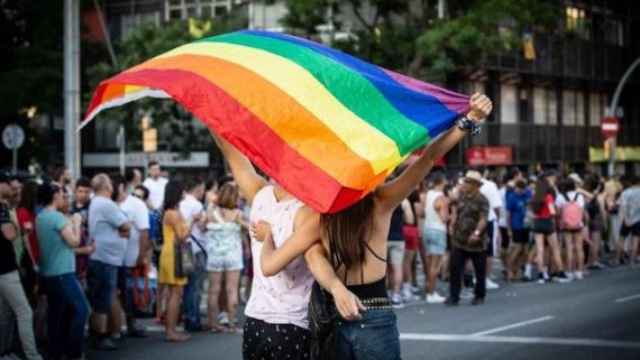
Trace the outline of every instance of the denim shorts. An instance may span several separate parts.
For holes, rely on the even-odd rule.
[[[436,229],[424,228],[423,234],[423,238],[424,246],[428,255],[444,255],[446,251],[447,243],[447,235],[445,231],[440,230]]]
[[[111,308],[117,286],[118,272],[119,267],[93,260],[90,260],[88,269],[87,282],[88,284],[89,300],[95,313],[102,314],[108,314],[111,312]]]
[[[346,360],[391,360],[401,360],[399,335],[396,316],[392,309],[387,310],[367,310],[362,313],[362,320],[350,321],[339,320],[336,326],[336,338],[335,359]],[[357,353],[357,357],[353,356]]]

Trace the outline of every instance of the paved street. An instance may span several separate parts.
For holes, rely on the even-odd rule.
[[[584,281],[567,284],[539,285],[535,283],[515,283],[489,293],[487,304],[480,307],[473,307],[464,303],[455,309],[440,305],[412,304],[397,311],[402,342],[403,359],[413,360],[426,359],[598,359],[640,360],[640,270],[626,267],[594,272]],[[163,342],[159,328],[154,328],[151,338],[140,340],[128,340],[121,350],[114,353],[94,353],[90,358],[98,360],[127,359],[182,360],[241,359],[241,335],[220,335],[198,334],[189,343],[176,345]]]

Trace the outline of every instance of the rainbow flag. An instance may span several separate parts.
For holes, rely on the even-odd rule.
[[[299,199],[320,212],[335,212],[350,206],[376,187],[409,155],[452,126],[457,117],[468,110],[468,97],[379,67],[323,45],[290,35],[260,31],[241,31],[203,39],[184,45],[147,61],[100,83],[95,92],[81,127],[103,110],[145,97],[171,98],[181,104],[208,127],[234,145],[256,165]]]

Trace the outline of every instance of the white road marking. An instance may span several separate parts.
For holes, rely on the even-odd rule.
[[[499,332],[524,326],[541,322],[548,321],[555,318],[552,316],[546,316],[526,321],[516,323],[484,331],[471,334],[471,336],[482,336],[491,334]]]
[[[640,342],[616,341],[596,339],[574,338],[536,337],[502,336],[480,336],[453,334],[430,334],[408,333],[403,333],[399,335],[401,340],[424,341],[459,342],[499,343],[528,344],[534,344],[570,346],[604,347],[609,348],[640,349]]]
[[[623,303],[628,301],[637,300],[635,299],[640,299],[640,294],[635,294],[637,295],[627,296],[629,297],[620,298],[615,300],[616,303]]]

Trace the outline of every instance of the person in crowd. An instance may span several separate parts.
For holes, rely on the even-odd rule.
[[[444,174],[438,173],[433,178],[432,182],[433,184],[432,189],[427,192],[425,202],[425,218],[422,238],[424,242],[428,257],[427,264],[428,268],[426,286],[426,299],[427,303],[432,304],[443,303],[446,299],[436,292],[437,277],[440,272],[442,258],[446,251],[447,245],[447,224],[449,220],[449,199],[444,193],[444,188],[448,185]]]
[[[530,206],[534,212],[534,222],[533,229],[536,248],[536,263],[539,274],[539,283],[545,283],[551,281],[548,268],[545,264],[545,244],[548,244],[551,254],[551,260],[559,273],[555,276],[557,282],[565,282],[570,281],[564,272],[564,268],[559,245],[556,233],[554,218],[556,215],[556,210],[554,197],[555,193],[550,179],[546,176],[541,176],[536,183],[534,194],[532,198]]]
[[[380,186],[351,207],[333,214],[323,214],[307,213],[303,222],[296,227],[291,239],[285,239],[284,244],[276,242],[274,234],[280,233],[278,223],[260,222],[254,229],[255,237],[264,241],[260,258],[261,270],[270,276],[282,271],[276,278],[296,269],[298,257],[304,251],[309,268],[320,285],[333,295],[337,309],[345,321],[339,320],[335,323],[336,341],[334,358],[341,359],[353,358],[355,352],[373,358],[400,359],[400,347],[396,319],[386,291],[387,260],[377,254],[384,253],[388,246],[387,241],[393,212],[414,190],[432,168],[435,161],[446,153],[464,137],[469,129],[477,127],[477,123],[487,116],[492,106],[488,98],[475,93],[471,100],[471,113],[459,120],[458,124],[429,144],[421,156],[395,179]],[[320,236],[321,242],[315,241]]]
[[[502,211],[501,210],[504,206],[504,198],[501,194],[496,183],[493,179],[496,177],[493,171],[486,171],[485,173],[480,191],[489,202],[490,206],[486,235],[488,236],[488,241],[486,263],[486,289],[492,290],[500,288],[498,287],[500,286],[489,277],[492,271],[492,261],[499,249],[497,245],[499,242],[500,234],[498,230],[499,217]]]
[[[25,241],[25,247],[28,257],[23,256],[23,264],[27,259],[29,263],[23,266],[27,273],[23,277],[23,284],[31,303],[35,301],[38,265],[40,253],[37,238],[35,226],[35,221],[37,202],[38,183],[32,181],[26,181],[21,190],[20,202],[16,211],[17,218],[21,232]]]
[[[402,283],[403,273],[403,261],[405,249],[405,242],[403,236],[403,225],[409,220],[413,220],[406,216],[411,216],[410,204],[408,200],[404,199],[392,213],[391,222],[387,240],[388,250],[386,254],[388,263],[388,280],[391,296],[391,302],[394,307],[403,307],[403,300],[400,292]]]
[[[133,281],[133,274],[136,269],[143,273],[147,272],[149,266],[152,248],[149,238],[149,212],[146,203],[126,191],[133,187],[133,183],[125,181],[123,177],[118,175],[112,178],[114,190],[112,197],[126,216],[130,225],[129,237],[126,242],[127,247],[125,253],[123,266],[118,269],[118,286],[120,294],[120,309],[116,309],[112,314],[118,316],[112,323],[116,325],[114,331],[116,338],[120,336],[122,314],[124,310],[128,336],[142,338],[147,337],[144,329],[136,323],[134,304],[132,297],[127,288],[127,283],[131,283],[135,286],[139,286]],[[134,178],[128,179],[135,182]]]
[[[142,185],[143,179],[143,174],[139,169],[135,168],[128,168],[125,173],[125,179],[127,183],[127,193],[133,193],[138,186]]]
[[[149,238],[152,249],[152,257],[151,262],[156,268],[159,268],[159,259],[162,246],[162,215],[160,211],[156,209],[153,209],[149,199],[149,192],[147,188],[142,185],[138,185],[135,189],[132,195],[143,201],[147,207],[149,214]],[[156,322],[160,324],[164,324],[164,315],[166,302],[168,298],[168,290],[166,286],[162,284],[157,284],[156,315]]]
[[[102,173],[93,177],[91,182],[94,194],[89,207],[89,236],[95,246],[95,250],[90,256],[87,278],[89,296],[93,311],[91,320],[94,339],[94,346],[99,350],[114,350],[118,347],[110,338],[107,327],[108,316],[111,312],[113,302],[117,293],[117,285],[118,269],[124,262],[131,227],[125,214],[111,198],[114,190],[111,180],[107,175]]]
[[[200,312],[201,291],[206,274],[206,270],[207,254],[205,250],[206,239],[204,230],[205,218],[204,206],[202,202],[205,191],[205,185],[203,181],[198,178],[192,178],[186,182],[186,193],[179,205],[179,209],[182,216],[187,222],[193,224],[189,240],[194,256],[195,268],[193,273],[189,276],[188,281],[184,290],[184,298],[183,305],[184,309],[185,329],[190,332],[195,332],[202,331]]]
[[[486,270],[487,244],[485,237],[490,225],[489,217],[490,209],[489,200],[479,191],[484,182],[482,176],[478,171],[471,170],[466,173],[463,184],[460,190],[461,194],[451,215],[451,223],[449,231],[452,235],[452,249],[450,257],[450,294],[445,304],[454,306],[459,304],[462,277],[467,259],[471,259],[476,277],[474,293],[473,305],[479,305],[484,303],[486,295]]]
[[[631,267],[638,263],[638,252],[640,240],[640,177],[634,176],[630,176],[629,179],[630,186],[622,192],[620,199],[620,206],[621,222],[628,230],[631,241],[629,254]],[[622,247],[624,250],[624,243]]]
[[[501,240],[499,252],[500,252],[500,258],[505,269],[503,272],[506,280],[508,274],[506,269],[508,269],[507,261],[509,254],[509,250],[513,240],[509,228],[509,219],[506,201],[506,195],[509,189],[513,186],[512,177],[515,173],[513,172],[509,174],[504,174],[498,177],[498,181],[495,183],[498,185],[500,196],[502,200],[502,205],[500,210],[497,223]]]
[[[38,198],[44,208],[36,218],[36,225],[40,249],[42,250],[40,262],[40,274],[47,295],[49,354],[51,359],[82,359],[84,355],[84,332],[90,309],[82,287],[76,276],[74,248],[78,247],[81,241],[82,219],[80,213],[68,218],[60,211],[64,204],[64,189],[53,183],[44,183],[39,190]]]
[[[71,215],[79,214],[82,220],[81,227],[81,240],[79,246],[73,249],[76,255],[76,273],[80,282],[85,290],[87,286],[87,276],[89,260],[90,255],[95,251],[95,244],[89,239],[88,220],[89,209],[91,198],[92,189],[91,182],[88,178],[81,177],[76,182],[73,200],[70,211]]]
[[[13,242],[17,239],[18,225],[11,219],[8,199],[13,195],[8,174],[2,172],[0,175],[0,297],[8,304],[17,320],[20,341],[27,360],[42,360],[41,356],[38,352],[36,345],[33,328],[33,313],[22,286],[18,269]]]
[[[512,281],[523,263],[518,260],[526,257],[529,249],[530,225],[527,220],[528,214],[528,205],[531,199],[532,195],[531,191],[527,188],[526,182],[522,179],[517,179],[512,186],[507,187],[506,200],[506,205],[509,229],[511,233],[510,237],[512,241],[506,263],[507,265],[507,281]],[[524,274],[524,278],[531,278],[531,265],[527,263]]]
[[[26,239],[19,224],[17,210],[21,201],[22,191],[23,186],[22,181],[16,175],[9,177],[9,182],[10,194],[7,199],[11,219],[14,224],[18,224],[17,231],[17,238],[13,242],[16,261],[22,273],[24,272],[23,264],[23,260],[26,253]]]
[[[587,262],[589,270],[599,270],[604,268],[603,264],[600,260],[600,256],[603,240],[603,235],[607,221],[607,213],[605,209],[605,202],[604,185],[599,176],[595,174],[591,174],[585,178],[585,190],[593,195],[586,205],[586,213],[589,219],[587,233],[589,237],[589,254]]]
[[[616,253],[622,253],[618,251],[618,247],[620,235],[620,230],[621,226],[619,212],[619,199],[623,189],[622,185],[618,179],[614,177],[605,182],[604,191],[604,204],[608,220],[607,224],[608,226],[608,238],[607,247],[609,251],[613,251]],[[612,264],[615,265],[615,258]]]
[[[179,318],[183,292],[183,288],[187,284],[188,278],[176,275],[176,245],[186,243],[191,232],[191,224],[187,223],[180,213],[179,209],[179,205],[183,198],[184,194],[184,187],[181,182],[173,180],[167,184],[163,198],[164,202],[162,206],[163,212],[162,228],[163,238],[163,246],[161,252],[159,264],[159,283],[168,287],[168,297],[166,314],[165,335],[167,341],[172,342],[183,342],[190,339],[189,335],[177,331],[176,328]]]
[[[157,161],[151,161],[148,165],[148,171],[149,177],[144,181],[143,185],[149,190],[150,194],[149,196],[151,204],[154,209],[159,209],[162,207],[164,200],[165,188],[168,182],[167,178],[161,176],[162,169]]]
[[[420,203],[420,197],[419,192],[417,189],[408,197],[407,201],[402,203],[405,223],[403,229],[403,235],[405,242],[405,250],[403,262],[403,275],[402,296],[403,302],[408,302],[414,298],[414,292],[419,289],[414,287],[415,274],[414,267],[417,252],[418,252],[420,238],[418,224],[418,214],[417,207]]]
[[[224,277],[226,306],[230,330],[236,332],[240,330],[235,327],[236,315],[236,309],[238,302],[238,290],[240,273],[243,268],[242,237],[242,227],[248,228],[248,224],[244,221],[242,212],[238,207],[238,200],[239,196],[238,187],[232,183],[226,183],[219,189],[218,202],[218,207],[209,209],[207,216],[207,252],[208,256],[207,269],[209,276],[208,312],[209,320],[209,326],[212,332],[228,331],[218,323],[218,305]]]
[[[583,238],[585,199],[583,194],[579,192],[576,186],[576,182],[575,178],[568,178],[559,183],[560,194],[557,196],[555,204],[559,211],[560,229],[565,241],[566,256],[568,275],[569,279],[573,279],[582,280],[584,276],[584,238]]]

